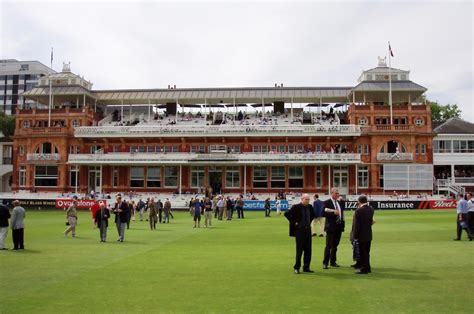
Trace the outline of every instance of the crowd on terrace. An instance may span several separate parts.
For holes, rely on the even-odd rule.
[[[193,125],[197,124],[206,125],[238,125],[242,126],[289,125],[339,125],[341,121],[338,114],[331,109],[327,113],[322,110],[321,112],[297,111],[292,115],[285,109],[285,113],[257,110],[254,112],[244,112],[241,110],[238,112],[225,112],[221,110],[213,111],[212,110],[205,114],[200,111],[196,113],[190,112],[185,113],[184,111],[176,113],[176,115],[165,112],[158,112],[150,113],[138,110],[138,112],[128,114],[123,113],[123,117],[119,110],[115,110],[98,123],[101,126],[143,126],[156,125],[169,126],[178,124],[183,125]]]

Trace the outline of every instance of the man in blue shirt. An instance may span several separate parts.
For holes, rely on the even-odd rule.
[[[457,241],[461,240],[462,229],[463,231],[463,228],[466,232],[471,242],[472,238],[469,232],[467,224],[468,203],[464,197],[462,193],[458,194],[457,213],[456,221],[457,229],[457,237],[453,240]]]
[[[315,224],[319,224],[319,236],[322,237],[324,236],[324,231],[325,219],[322,215],[323,204],[324,204],[319,198],[319,194],[315,194],[314,197],[313,205],[314,213],[314,218],[312,222],[311,221],[311,226],[312,236],[317,236],[316,228]]]

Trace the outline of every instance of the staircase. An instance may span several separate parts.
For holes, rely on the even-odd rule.
[[[435,182],[437,182],[437,189],[438,193],[442,191],[447,192],[451,194],[457,195],[458,194],[465,194],[465,189],[463,186],[454,184],[452,180],[453,179],[439,179]]]

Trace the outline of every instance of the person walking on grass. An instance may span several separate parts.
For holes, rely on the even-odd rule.
[[[8,232],[9,223],[9,219],[11,216],[9,211],[6,205],[6,201],[4,199],[0,205],[0,250],[7,250],[7,248],[5,248],[5,242]]]
[[[336,188],[331,188],[331,198],[325,201],[324,204],[322,214],[326,219],[325,223],[326,241],[323,263],[323,269],[328,269],[329,262],[332,267],[340,267],[337,263],[337,249],[345,226],[344,211],[344,203],[339,200],[339,190]]]
[[[212,202],[209,197],[206,197],[204,200],[204,205],[203,203],[204,209],[205,223],[205,227],[211,227],[212,225]]]
[[[72,204],[68,208],[66,212],[66,217],[68,226],[64,232],[65,238],[70,233],[71,233],[73,238],[77,237],[76,236],[77,213],[77,207],[78,201],[77,203],[77,198],[74,198]]]
[[[319,237],[324,237],[325,219],[322,215],[322,212],[324,203],[319,199],[319,195],[315,194],[314,196],[313,207],[315,211],[315,217],[311,224],[312,230],[312,234],[313,236],[317,236],[317,232],[315,232],[319,229]],[[319,223],[319,228],[316,227]]]
[[[100,202],[99,205],[99,209],[96,211],[95,216],[95,224],[99,229],[101,242],[106,242],[107,231],[108,225],[108,219],[110,216],[110,212],[108,208],[106,208],[106,206],[104,202]]]
[[[156,210],[157,208],[159,223],[163,223],[163,204],[160,199],[158,199],[155,205]]]
[[[295,237],[296,243],[296,260],[293,268],[295,274],[300,274],[301,258],[304,252],[303,263],[303,272],[314,273],[310,268],[312,253],[312,240],[310,224],[314,217],[314,211],[310,202],[310,196],[307,194],[303,194],[301,198],[301,202],[292,206],[289,210],[284,213],[289,222],[289,234],[291,237]]]
[[[165,201],[163,208],[164,212],[164,223],[169,223],[169,219],[171,210],[171,203],[169,199],[167,198]]]
[[[358,207],[354,214],[351,236],[359,249],[359,258],[356,262],[356,265],[361,269],[355,274],[366,274],[371,273],[370,257],[370,253],[372,237],[372,226],[374,222],[373,215],[374,217],[374,210],[368,203],[367,197],[364,194],[358,197]]]
[[[119,242],[123,242],[124,240],[125,231],[127,224],[128,217],[129,207],[126,201],[122,201],[121,195],[116,196],[116,202],[113,211],[115,215],[115,221],[119,238],[116,240]]]
[[[244,204],[243,195],[239,195],[237,198],[236,202],[236,206],[237,214],[239,219],[243,219],[244,217]]]
[[[158,213],[157,212],[156,205],[154,201],[154,198],[151,198],[148,205],[148,211],[150,227],[150,230],[156,230],[157,218]]]
[[[457,232],[457,237],[453,239],[456,241],[460,241],[461,240],[462,230],[465,230],[470,241],[472,241],[472,238],[468,228],[467,222],[468,210],[468,203],[466,199],[464,198],[463,194],[459,193],[458,195],[457,210],[456,220]]]
[[[11,222],[10,220],[11,225],[13,241],[14,247],[14,251],[19,249],[24,250],[24,228],[25,210],[24,208],[20,206],[20,201],[16,199],[13,203],[14,207],[11,217]]]
[[[196,227],[200,228],[202,204],[198,198],[195,198],[193,202],[193,213],[194,227],[192,228],[196,228]]]
[[[265,217],[270,217],[271,207],[270,203],[270,199],[269,196],[266,200],[265,198],[264,205],[265,213]]]

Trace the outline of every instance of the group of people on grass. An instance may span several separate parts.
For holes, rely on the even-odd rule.
[[[234,213],[234,209],[237,213],[237,219],[244,219],[244,199],[242,194],[234,198],[230,196],[218,195],[213,196],[207,196],[201,199],[197,197],[191,199],[189,203],[189,210],[194,222],[194,228],[200,228],[201,217],[204,216],[205,222],[205,227],[212,227],[212,218],[220,220],[226,219],[227,220],[232,220]]]
[[[130,228],[130,221],[135,221],[135,215],[138,211],[141,222],[145,216],[147,215],[151,230],[156,230],[156,225],[159,219],[159,223],[169,223],[170,217],[173,218],[171,202],[168,198],[162,203],[159,199],[155,202],[154,198],[149,198],[145,202],[140,199],[137,203],[129,200],[124,200],[120,193],[116,197],[116,201],[113,207],[107,207],[105,203],[100,201],[97,208],[92,209],[92,217],[95,225],[100,231],[101,242],[106,242],[108,223],[111,213],[115,215],[114,221],[116,225],[118,234],[117,242],[123,242],[125,238],[125,230]],[[73,238],[76,236],[77,214],[77,198],[74,198],[72,204],[66,211],[67,227],[64,233],[66,238],[70,232]]]
[[[331,190],[331,197],[324,202],[320,201],[316,194],[313,205],[309,204],[311,200],[309,194],[303,194],[301,198],[301,202],[292,206],[290,210],[286,211],[284,215],[289,220],[289,234],[296,239],[296,259],[293,269],[295,274],[300,274],[301,262],[303,256],[303,272],[310,273],[315,272],[310,268],[312,253],[312,236],[316,235],[314,225],[316,216],[319,214],[325,218],[324,229],[326,236],[326,242],[324,250],[323,269],[338,268],[341,266],[337,263],[337,252],[342,233],[345,229],[345,202],[341,199],[337,187]],[[371,272],[370,257],[370,252],[372,237],[372,226],[375,221],[373,218],[374,214],[373,208],[369,204],[366,195],[361,195],[358,199],[358,207],[354,215],[352,229],[350,239],[353,246],[353,258],[355,262],[352,267],[359,269],[357,274],[367,274]],[[318,220],[320,224],[322,219]]]

